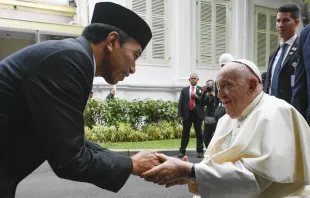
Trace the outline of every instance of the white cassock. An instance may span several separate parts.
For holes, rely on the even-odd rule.
[[[201,197],[206,198],[210,197],[215,198],[231,198],[254,197],[273,198],[290,196],[295,195],[307,194],[306,185],[310,185],[310,128],[302,116],[289,104],[284,101],[268,95],[261,92],[249,106],[244,111],[239,119],[232,119],[227,115],[223,116],[219,121],[213,138],[205,154],[204,160],[200,163],[195,165],[196,177]]]

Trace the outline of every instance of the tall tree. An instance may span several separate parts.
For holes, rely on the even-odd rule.
[[[298,0],[296,1],[298,8],[299,6],[301,17],[301,19],[304,26],[308,25],[310,21],[310,17],[309,6],[310,0]]]

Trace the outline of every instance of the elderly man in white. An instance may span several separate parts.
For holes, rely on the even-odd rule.
[[[219,121],[213,138],[205,154],[204,160],[200,163],[196,164],[184,161],[161,154],[157,154],[163,163],[141,175],[147,180],[168,187],[179,184],[188,184],[190,191],[204,198],[211,197],[228,198],[253,197],[274,198],[305,194],[304,188],[310,183],[310,128],[304,119],[291,105],[280,99],[263,93],[260,73],[255,63],[242,59],[238,59],[226,64],[221,70],[217,78],[220,100],[225,104],[226,114]]]

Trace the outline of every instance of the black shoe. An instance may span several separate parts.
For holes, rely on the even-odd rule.
[[[182,158],[186,155],[180,152],[178,155],[178,158]]]
[[[201,152],[202,153],[198,152],[195,154],[197,154],[197,158],[202,158],[203,157],[203,153]]]

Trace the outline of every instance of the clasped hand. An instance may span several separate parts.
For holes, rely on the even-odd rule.
[[[155,154],[161,163],[160,165],[153,168],[143,173],[141,176],[143,178],[147,181],[155,183],[161,185],[166,185],[166,187],[174,186],[175,185],[188,184],[190,180],[188,180],[191,170],[193,164],[189,162],[187,157],[184,157],[184,161],[177,159],[178,158],[169,157],[163,154],[159,154],[155,153]]]
[[[133,165],[133,174],[138,175],[143,178],[147,181],[155,183],[161,185],[165,185],[166,187],[170,187],[176,185],[181,185],[188,184],[189,191],[196,194],[199,194],[199,189],[197,183],[190,184],[189,177],[193,164],[188,162],[188,158],[186,155],[183,159],[183,161],[176,158],[166,156],[166,155],[153,152],[149,152],[143,151],[145,152],[140,152],[133,156],[132,155]]]

